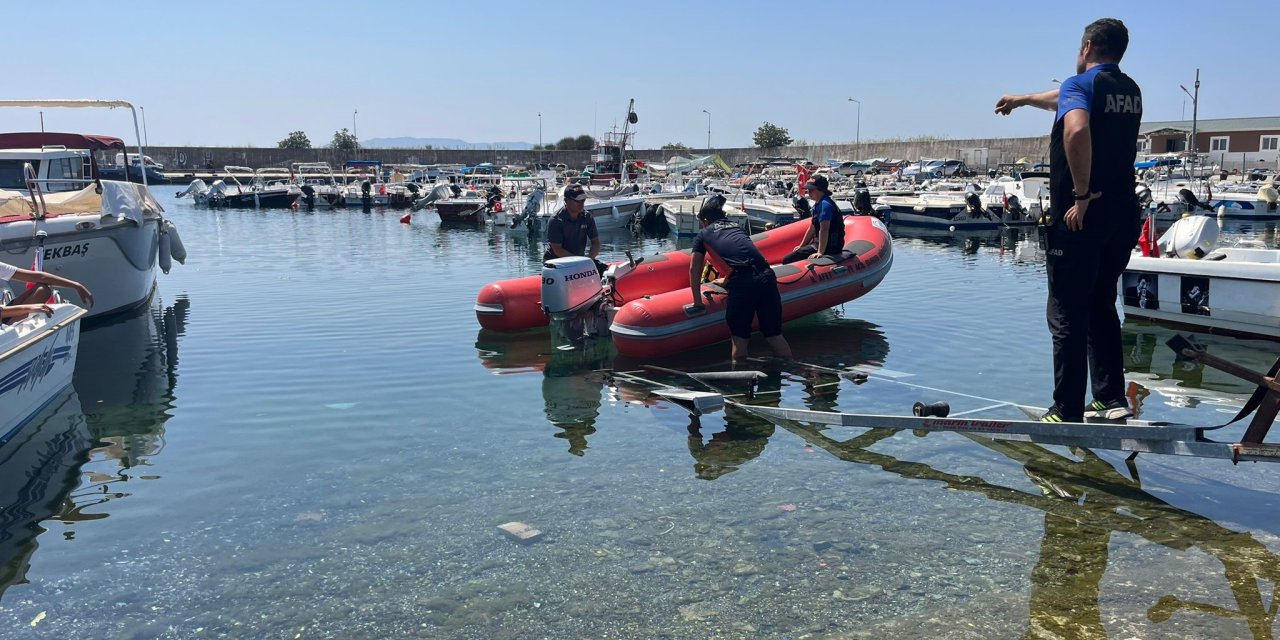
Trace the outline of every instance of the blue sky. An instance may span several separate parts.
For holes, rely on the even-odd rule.
[[[16,62],[7,93],[20,98],[71,97],[120,98],[145,106],[150,144],[272,145],[290,131],[303,128],[317,145],[324,143],[358,111],[361,138],[407,136],[538,142],[538,111],[542,111],[543,140],[606,130],[622,119],[629,98],[635,98],[641,148],[674,142],[705,146],[709,109],[714,146],[750,146],[753,129],[766,120],[788,128],[796,139],[821,142],[854,140],[857,109],[850,96],[862,100],[861,139],[914,136],[995,137],[1043,134],[1051,123],[1047,112],[1025,111],[1004,119],[991,113],[1000,94],[1044,89],[1071,74],[1082,28],[1093,19],[1110,15],[1126,21],[1133,41],[1122,66],[1143,88],[1147,120],[1179,119],[1196,67],[1202,68],[1201,118],[1279,114],[1280,85],[1275,79],[1274,3],[1074,2],[665,2],[291,2],[230,0],[216,3],[25,2],[6,5],[6,24],[28,27],[8,30],[6,43]],[[133,136],[130,122],[119,112],[56,111],[45,112],[47,129]],[[37,129],[40,123],[34,110],[0,110],[0,130]]]

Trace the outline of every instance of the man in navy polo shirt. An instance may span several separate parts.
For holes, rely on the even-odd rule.
[[[586,192],[581,185],[571,184],[564,189],[564,208],[552,218],[548,225],[547,236],[549,245],[543,260],[574,256],[588,256],[595,261],[598,271],[602,276],[606,267],[597,259],[601,246],[593,216],[585,211]]]
[[[1006,115],[1016,108],[1028,105],[1056,112],[1050,143],[1050,216],[1047,222],[1048,323],[1052,337],[1055,385],[1053,405],[1041,420],[1049,422],[1077,422],[1086,417],[1117,419],[1132,417],[1125,401],[1120,323],[1115,306],[1118,277],[1123,273],[1140,232],[1140,214],[1135,188],[1134,164],[1137,137],[1142,115],[1142,96],[1138,85],[1118,68],[1129,42],[1127,29],[1120,20],[1105,18],[1086,26],[1077,60],[1077,75],[1062,82],[1059,89],[1036,94],[1002,96],[995,111]],[[1091,376],[1094,402],[1084,408],[1085,385]]]
[[[696,313],[704,309],[701,293],[704,260],[708,258],[720,273],[726,274],[724,288],[727,293],[725,319],[731,334],[731,357],[736,363],[746,358],[753,321],[758,321],[758,326],[776,356],[790,359],[793,353],[782,334],[782,304],[776,276],[748,234],[738,225],[727,220],[723,210],[724,196],[712,195],[701,208],[698,217],[704,228],[694,240],[690,273],[690,284],[693,300],[691,310]]]

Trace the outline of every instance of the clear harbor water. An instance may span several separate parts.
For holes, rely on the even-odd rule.
[[[173,201],[158,189],[191,255],[164,278],[151,309],[84,331],[74,388],[0,455],[0,638],[989,638],[1274,637],[1280,564],[1280,470],[1263,465],[1139,455],[1134,476],[1120,454],[996,442],[950,434],[912,435],[770,423],[737,411],[696,420],[607,372],[638,367],[601,345],[571,354],[552,352],[546,332],[499,336],[478,330],[471,304],[483,283],[535,271],[542,244],[470,227],[442,227],[428,213],[403,226],[399,212],[206,211]],[[755,361],[783,406],[903,414],[915,400],[975,401],[918,386],[1043,406],[1050,388],[1042,261],[1034,240],[995,233],[959,239],[898,236],[893,269],[881,287],[859,301],[786,327],[800,365]],[[1251,389],[1226,375],[1176,360],[1163,345],[1174,330],[1131,322],[1124,328],[1129,377],[1145,418],[1214,425],[1229,419]],[[1275,343],[1206,337],[1211,352],[1265,369],[1280,350]],[[728,368],[726,344],[661,362],[667,367],[709,370]],[[667,250],[673,240],[606,236],[606,257]],[[823,370],[875,365],[896,376],[858,384]],[[496,528],[516,520],[543,532],[535,542],[520,545]],[[1228,229],[1274,245],[1274,224]]]

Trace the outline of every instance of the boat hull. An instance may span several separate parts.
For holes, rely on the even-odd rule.
[[[39,229],[48,233],[44,243],[43,270],[83,284],[94,295],[94,305],[87,317],[92,318],[129,310],[147,302],[155,286],[159,246],[159,232],[161,221],[157,218],[147,218],[140,224],[129,219],[119,220],[112,216],[88,215],[68,215],[38,220],[24,220],[0,224],[0,247],[5,253],[4,261],[25,268],[33,263],[38,246],[34,236]],[[84,304],[74,292],[64,290],[60,292],[69,302]],[[9,283],[15,294],[21,293],[21,283]]]
[[[887,274],[892,263],[892,239],[885,225],[875,218],[864,216],[845,217],[845,258],[836,262],[826,257],[815,261],[804,260],[774,267],[783,304],[783,322],[790,321],[858,298],[875,288]],[[622,355],[647,358],[665,356],[727,340],[730,336],[725,320],[726,295],[712,295],[703,312],[691,314],[686,307],[691,303],[689,290],[677,289],[668,292],[629,301],[617,310],[611,329],[614,344]],[[789,225],[779,230],[779,235],[788,230],[804,230],[804,225]],[[706,285],[703,290],[723,292],[718,286]]]
[[[1142,318],[1187,326],[1210,332],[1280,339],[1280,263],[1250,263],[1141,257],[1134,256],[1117,285],[1126,317]],[[1276,251],[1230,249],[1229,253],[1250,254],[1258,251],[1280,256]]]
[[[34,316],[4,327],[0,332],[0,445],[8,441],[33,417],[46,407],[71,382],[75,367],[81,319],[85,314],[84,309],[68,304],[56,304],[52,317]]]
[[[457,202],[437,202],[434,207],[442,222],[477,223],[484,221],[484,200],[470,200]]]
[[[287,209],[291,208],[300,196],[300,192],[291,192],[283,190],[275,190],[262,192],[252,192],[222,196],[218,198],[211,198],[207,202],[210,207],[254,209],[259,208],[272,208]]]

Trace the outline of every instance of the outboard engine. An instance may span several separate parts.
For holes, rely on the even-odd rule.
[[[1014,219],[1024,219],[1027,215],[1027,210],[1021,203],[1019,198],[1015,195],[1010,194],[1007,198],[1005,208],[1008,214],[1017,217]]]
[[[456,198],[460,196],[462,192],[461,187],[455,183],[449,183],[448,187],[452,195],[452,197]]]
[[[444,199],[451,191],[451,185],[440,184],[431,189],[426,195],[415,199],[411,205],[411,211],[419,211],[428,207],[439,200]]]
[[[1264,184],[1259,190],[1257,195],[1258,199],[1266,203],[1268,212],[1275,212],[1280,204],[1280,193],[1274,184]]]
[[[812,206],[807,198],[802,196],[798,196],[793,201],[793,207],[797,213],[795,215],[797,220],[807,219],[811,217],[812,213]]]
[[[1201,259],[1211,252],[1216,244],[1219,232],[1217,221],[1207,216],[1186,216],[1176,221],[1156,242],[1163,255],[1189,259]]]
[[[212,183],[209,190],[206,194],[207,201],[210,206],[220,206],[224,203],[226,198],[225,194],[228,188],[227,184],[222,180],[217,180]]]
[[[546,195],[546,188],[539,184],[527,197],[524,208],[516,217],[510,220],[510,226],[514,227],[525,221],[531,221],[537,214],[541,207]]]
[[[976,217],[980,215],[986,215],[986,211],[980,196],[976,193],[971,192],[965,195],[965,201],[970,214],[972,217]]]
[[[597,336],[607,331],[609,321],[606,305],[605,293],[600,274],[592,258],[581,256],[572,256],[545,261],[542,273],[542,309],[549,317],[554,346],[581,343],[584,338]]]
[[[1135,189],[1140,211],[1146,210],[1151,205],[1153,198],[1150,187],[1144,184],[1139,184]]]
[[[1185,188],[1181,188],[1178,193],[1179,200],[1184,204],[1188,211],[1193,211],[1197,209],[1212,211],[1212,207],[1200,202],[1193,192]]]
[[[855,190],[855,194],[853,202],[854,210],[857,215],[870,215],[872,212],[872,199],[869,190],[866,188],[865,183],[859,183],[860,186]]]
[[[308,184],[304,184],[299,188],[302,194],[301,199],[307,208],[314,208],[316,201],[316,192],[313,186]]]
[[[368,179],[361,182],[361,201],[362,207],[366,209],[371,208],[372,204],[372,185]]]

